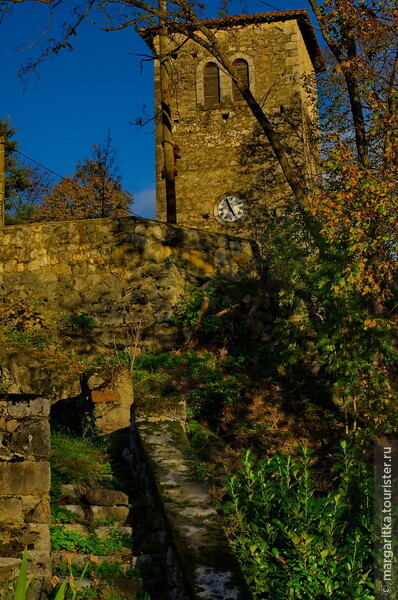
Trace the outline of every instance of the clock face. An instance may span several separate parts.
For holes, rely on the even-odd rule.
[[[223,198],[216,205],[216,215],[224,221],[224,222],[229,223],[235,222],[239,220],[243,217],[245,209],[244,204],[242,200],[236,196],[231,195]]]

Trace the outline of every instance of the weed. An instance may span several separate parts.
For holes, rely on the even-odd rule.
[[[18,577],[15,590],[15,595],[14,600],[25,600],[27,590],[29,585],[29,581],[27,579],[27,572],[28,568],[27,557],[27,550],[26,547],[23,553]]]
[[[96,323],[93,317],[87,313],[81,313],[78,315],[74,315],[69,318],[66,324],[66,326],[71,332],[86,336],[90,341],[94,341],[95,338],[94,333],[94,328],[96,327]]]
[[[105,539],[100,538],[94,534],[88,536],[72,531],[67,530],[61,525],[54,525],[51,529],[51,537],[52,551],[56,551],[65,550],[69,552],[76,552],[84,554],[91,554],[99,556],[106,555],[111,555],[123,552],[123,549],[131,547],[131,538],[127,535],[119,532],[117,527],[113,528]]]
[[[147,352],[147,353],[137,356],[136,362],[136,366],[138,370],[143,370],[153,372],[157,372],[160,370],[165,370],[177,368],[181,363],[182,359],[181,356],[171,352],[165,352],[157,354],[151,352]]]
[[[96,566],[95,572],[96,576],[101,579],[113,580],[123,575],[124,573],[122,564],[117,560],[111,562],[105,561],[100,564]]]
[[[109,476],[111,473],[111,467],[104,448],[103,443],[99,440],[87,438],[82,439],[59,433],[53,433],[51,442],[52,448],[50,457],[53,474],[57,482],[68,483],[72,483],[76,485],[89,485],[93,487],[99,484],[102,486],[109,486]]]
[[[81,517],[77,514],[69,510],[64,506],[52,503],[51,506],[51,522],[54,523],[60,524],[75,523],[79,523],[86,524],[87,520]]]
[[[33,329],[23,330],[13,329],[9,331],[7,336],[10,341],[25,345],[25,346],[35,348],[38,350],[44,350],[49,343],[49,334],[45,331]]]

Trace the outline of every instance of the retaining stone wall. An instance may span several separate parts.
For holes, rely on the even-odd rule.
[[[43,398],[14,395],[0,397],[0,598],[4,598],[9,589],[10,582],[18,575],[22,554],[25,547],[28,551],[29,575],[36,578],[36,585],[32,585],[32,593],[38,595],[42,582],[50,577],[51,571],[49,523],[50,519],[49,493],[50,485],[50,468],[48,460],[50,445],[50,432],[48,420],[50,405],[49,401]]]
[[[94,331],[98,344],[114,347],[115,341],[131,343],[131,329],[139,323],[143,325],[143,339],[162,348],[171,346],[176,342],[177,330],[170,322],[173,307],[189,286],[213,277],[256,277],[256,247],[254,243],[243,239],[174,226],[139,218],[132,217],[120,219],[103,219],[11,226],[1,228],[0,235],[2,254],[0,261],[0,306],[10,301],[37,301],[46,313],[55,315],[65,323],[70,316],[85,313],[94,318],[96,327]]]

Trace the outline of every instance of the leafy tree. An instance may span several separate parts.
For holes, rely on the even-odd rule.
[[[34,205],[50,184],[50,177],[38,168],[31,167],[17,158],[18,148],[18,141],[12,139],[18,130],[11,125],[9,117],[5,119],[0,119],[0,137],[5,138],[5,224],[12,224],[20,223],[28,220]]]
[[[116,151],[112,149],[111,138],[109,134],[104,144],[100,145],[92,144],[92,158],[87,158],[77,164],[76,172],[73,177],[64,178],[44,196],[41,204],[34,208],[30,221],[68,220],[77,219],[88,219],[108,217],[123,217],[131,214],[130,208],[133,200],[132,194],[124,190],[120,182],[121,177],[116,159]]]

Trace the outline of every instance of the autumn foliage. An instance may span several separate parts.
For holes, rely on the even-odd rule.
[[[109,136],[103,146],[92,145],[93,156],[84,160],[78,164],[75,175],[63,179],[47,194],[43,198],[41,204],[34,209],[30,221],[45,221],[87,219],[110,217],[124,217],[131,214],[132,194],[123,190],[116,162],[116,153],[111,148],[111,141]]]
[[[378,298],[379,303],[390,295],[390,285],[397,270],[398,244],[397,234],[398,218],[398,206],[397,183],[394,171],[387,171],[381,174],[362,166],[345,143],[339,141],[323,164],[327,184],[317,188],[311,200],[310,214],[319,222],[321,234],[330,252],[332,248],[340,266],[340,278],[333,283],[333,291],[338,295],[341,290],[352,287],[365,298]]]

